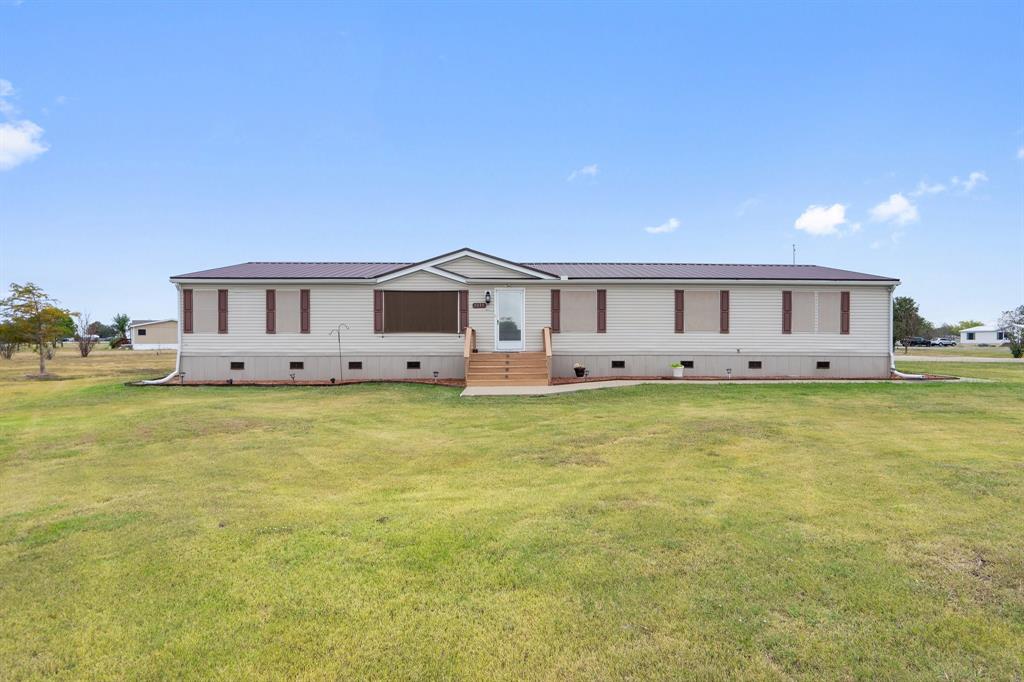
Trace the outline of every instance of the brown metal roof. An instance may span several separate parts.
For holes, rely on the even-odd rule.
[[[373,278],[411,264],[391,262],[250,262],[173,276],[173,279],[198,279],[202,278],[217,279],[324,279]]]
[[[701,279],[804,280],[897,281],[897,278],[881,276],[813,265],[727,264],[643,263],[569,263],[533,262],[518,265],[569,279]],[[173,276],[173,279],[372,279],[416,264],[391,262],[250,262]]]
[[[868,274],[814,265],[730,264],[641,263],[523,263],[528,267],[532,267],[573,279],[695,279],[830,280],[896,281],[896,278]]]

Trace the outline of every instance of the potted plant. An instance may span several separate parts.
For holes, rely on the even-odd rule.
[[[575,363],[573,368],[576,376],[580,378],[584,377],[586,373],[586,367],[581,363]]]
[[[675,362],[670,365],[672,369],[674,379],[675,378],[683,379],[683,372],[684,368],[681,362]]]

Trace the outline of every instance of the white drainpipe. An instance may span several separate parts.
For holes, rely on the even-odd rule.
[[[160,385],[169,383],[180,371],[180,367],[182,343],[182,333],[183,325],[181,299],[181,289],[180,284],[175,284],[177,295],[178,318],[177,333],[178,340],[175,367],[173,371],[165,377],[157,380],[145,380],[137,383],[144,385]]]

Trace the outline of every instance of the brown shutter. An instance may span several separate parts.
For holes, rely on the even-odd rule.
[[[183,304],[183,333],[193,333],[193,289],[183,289],[182,292]]]
[[[560,332],[560,289],[551,289],[551,327],[552,333],[556,333]]]
[[[218,292],[218,333],[224,334],[228,333],[228,290],[224,289],[220,289]]]
[[[374,333],[381,334],[383,333],[384,322],[383,315],[383,290],[373,290],[373,315]]]
[[[841,291],[841,307],[840,334],[850,334],[850,291]]]
[[[720,333],[726,334],[729,333],[729,319],[730,315],[729,306],[729,290],[720,290]]]
[[[462,334],[469,326],[469,290],[459,290],[459,326],[458,333]]]
[[[300,333],[310,334],[310,289],[300,289]]]
[[[266,334],[272,334],[276,333],[276,291],[273,289],[266,289]]]
[[[606,333],[607,302],[606,299],[606,290],[602,289],[597,289],[597,333]]]
[[[684,333],[684,290],[675,290],[675,314],[674,329],[676,333]]]
[[[782,291],[782,334],[792,334],[792,291]]]

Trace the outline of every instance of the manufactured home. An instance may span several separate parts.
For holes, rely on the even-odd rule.
[[[163,320],[133,320],[128,327],[128,336],[131,346],[135,350],[173,350],[179,348],[178,331],[178,321],[173,319]]]
[[[173,276],[181,319],[179,368],[183,381],[309,381],[465,379],[468,385],[546,384],[554,377],[573,377],[578,367],[589,376],[670,376],[675,362],[690,376],[751,377],[888,378],[891,365],[891,301],[898,279],[812,265],[729,265],[658,263],[517,262],[465,248],[415,263],[375,262],[251,262]]]
[[[994,323],[962,329],[960,333],[960,343],[963,345],[1000,345],[1008,343],[1004,330]]]

